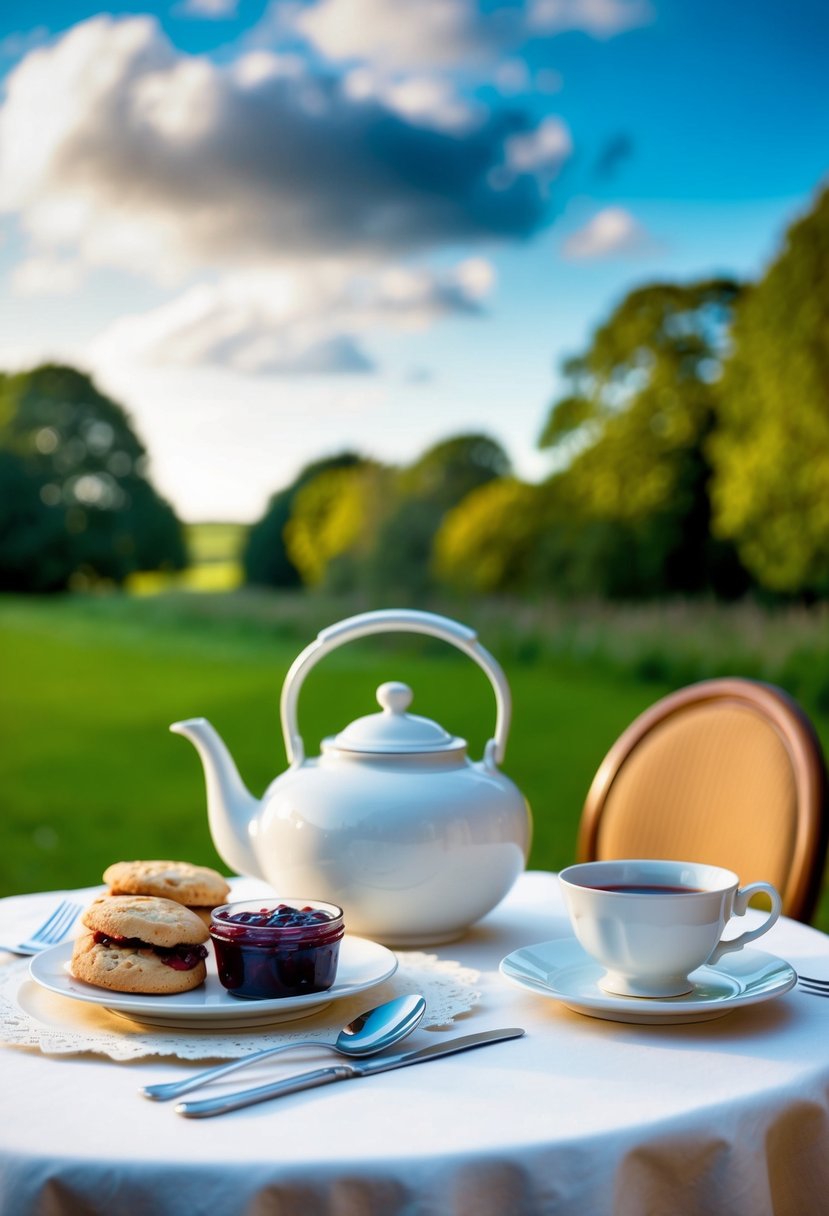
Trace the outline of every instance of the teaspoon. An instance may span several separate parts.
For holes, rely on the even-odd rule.
[[[406,1037],[416,1028],[425,1013],[426,1003],[422,995],[412,994],[394,999],[360,1015],[341,1029],[334,1044],[312,1040],[284,1044],[262,1050],[185,1078],[181,1081],[145,1086],[140,1091],[143,1096],[158,1101],[170,1100],[237,1070],[285,1051],[303,1047],[325,1048],[346,1056],[357,1057],[375,1054]]]

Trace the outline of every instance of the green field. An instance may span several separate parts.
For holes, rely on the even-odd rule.
[[[208,833],[201,766],[191,745],[166,730],[177,718],[207,716],[225,738],[250,789],[258,795],[286,763],[277,710],[280,690],[289,664],[320,627],[349,614],[355,606],[239,593],[234,595],[94,596],[46,600],[0,599],[0,799],[0,894],[95,883],[108,863],[126,857],[174,856],[219,865]],[[548,620],[542,615],[487,607],[454,614],[477,627],[482,640],[502,662],[512,688],[515,715],[504,768],[525,792],[533,809],[535,830],[530,866],[558,869],[572,859],[581,806],[592,776],[609,745],[632,718],[689,673],[693,679],[721,671],[725,617],[713,633],[709,666],[700,658],[700,621],[673,619],[673,643],[665,633],[671,614],[577,613]],[[446,645],[399,634],[354,642],[326,658],[311,674],[302,689],[300,725],[309,754],[317,753],[320,739],[373,709],[375,686],[388,679],[402,679],[416,690],[413,708],[469,739],[471,755],[478,758],[494,724],[494,701],[488,681],[477,667]],[[776,663],[810,675],[816,665],[803,659],[805,629],[776,654]],[[754,648],[732,657],[734,674],[756,674],[758,638]],[[820,706],[823,684],[817,680],[815,702],[807,703],[826,747],[829,723]],[[745,621],[731,625],[746,647],[749,632]]]
[[[218,522],[186,525],[185,536],[189,560],[187,568],[177,573],[141,572],[131,575],[127,582],[127,591],[133,595],[155,595],[178,591],[217,593],[232,591],[240,586],[243,578],[241,556],[248,530],[246,525]]]

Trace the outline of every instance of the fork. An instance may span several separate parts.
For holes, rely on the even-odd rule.
[[[814,995],[829,997],[829,980],[806,976],[802,975],[798,975],[798,982],[804,992]]]
[[[49,917],[24,941],[18,944],[14,949],[15,953],[30,955],[38,953],[60,942],[68,933],[82,909],[80,905],[64,899],[53,911]]]

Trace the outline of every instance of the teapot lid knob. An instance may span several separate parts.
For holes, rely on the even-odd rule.
[[[435,722],[407,711],[413,699],[413,691],[405,683],[393,681],[378,686],[376,696],[382,710],[357,719],[332,738],[324,739],[321,746],[324,752],[336,751],[378,756],[428,754],[451,752],[465,753],[466,745],[464,740],[451,735]]]
[[[377,701],[386,713],[403,714],[408,710],[413,698],[413,693],[411,688],[403,682],[390,681],[379,686],[376,693]]]

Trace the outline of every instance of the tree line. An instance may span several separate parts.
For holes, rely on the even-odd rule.
[[[825,598],[829,592],[829,191],[821,193],[811,211],[789,229],[779,254],[759,281],[750,285],[719,277],[689,284],[657,283],[632,290],[596,330],[586,350],[563,364],[567,392],[553,403],[539,439],[555,470],[540,485],[516,478],[505,450],[487,435],[463,435],[442,441],[401,470],[347,452],[312,465],[272,498],[262,518],[250,531],[244,558],[247,581],[271,586],[303,586],[414,598],[444,588],[485,593],[638,599],[682,594],[734,599],[752,591],[767,597]]]
[[[270,587],[319,589],[417,601],[445,589],[491,594],[637,599],[682,595],[824,598],[829,594],[829,191],[823,191],[805,216],[791,226],[774,261],[755,284],[719,277],[686,284],[654,283],[631,290],[596,329],[586,349],[563,364],[566,392],[552,404],[538,444],[550,454],[551,474],[538,485],[517,478],[504,447],[485,433],[456,435],[433,445],[406,467],[389,466],[357,452],[339,452],[312,463],[270,498],[261,517],[249,530],[242,558],[247,583]],[[50,365],[0,379],[0,590],[55,591],[106,579],[120,585],[133,570],[179,570],[187,563],[181,520],[150,483],[146,454],[125,411],[76,369]]]

